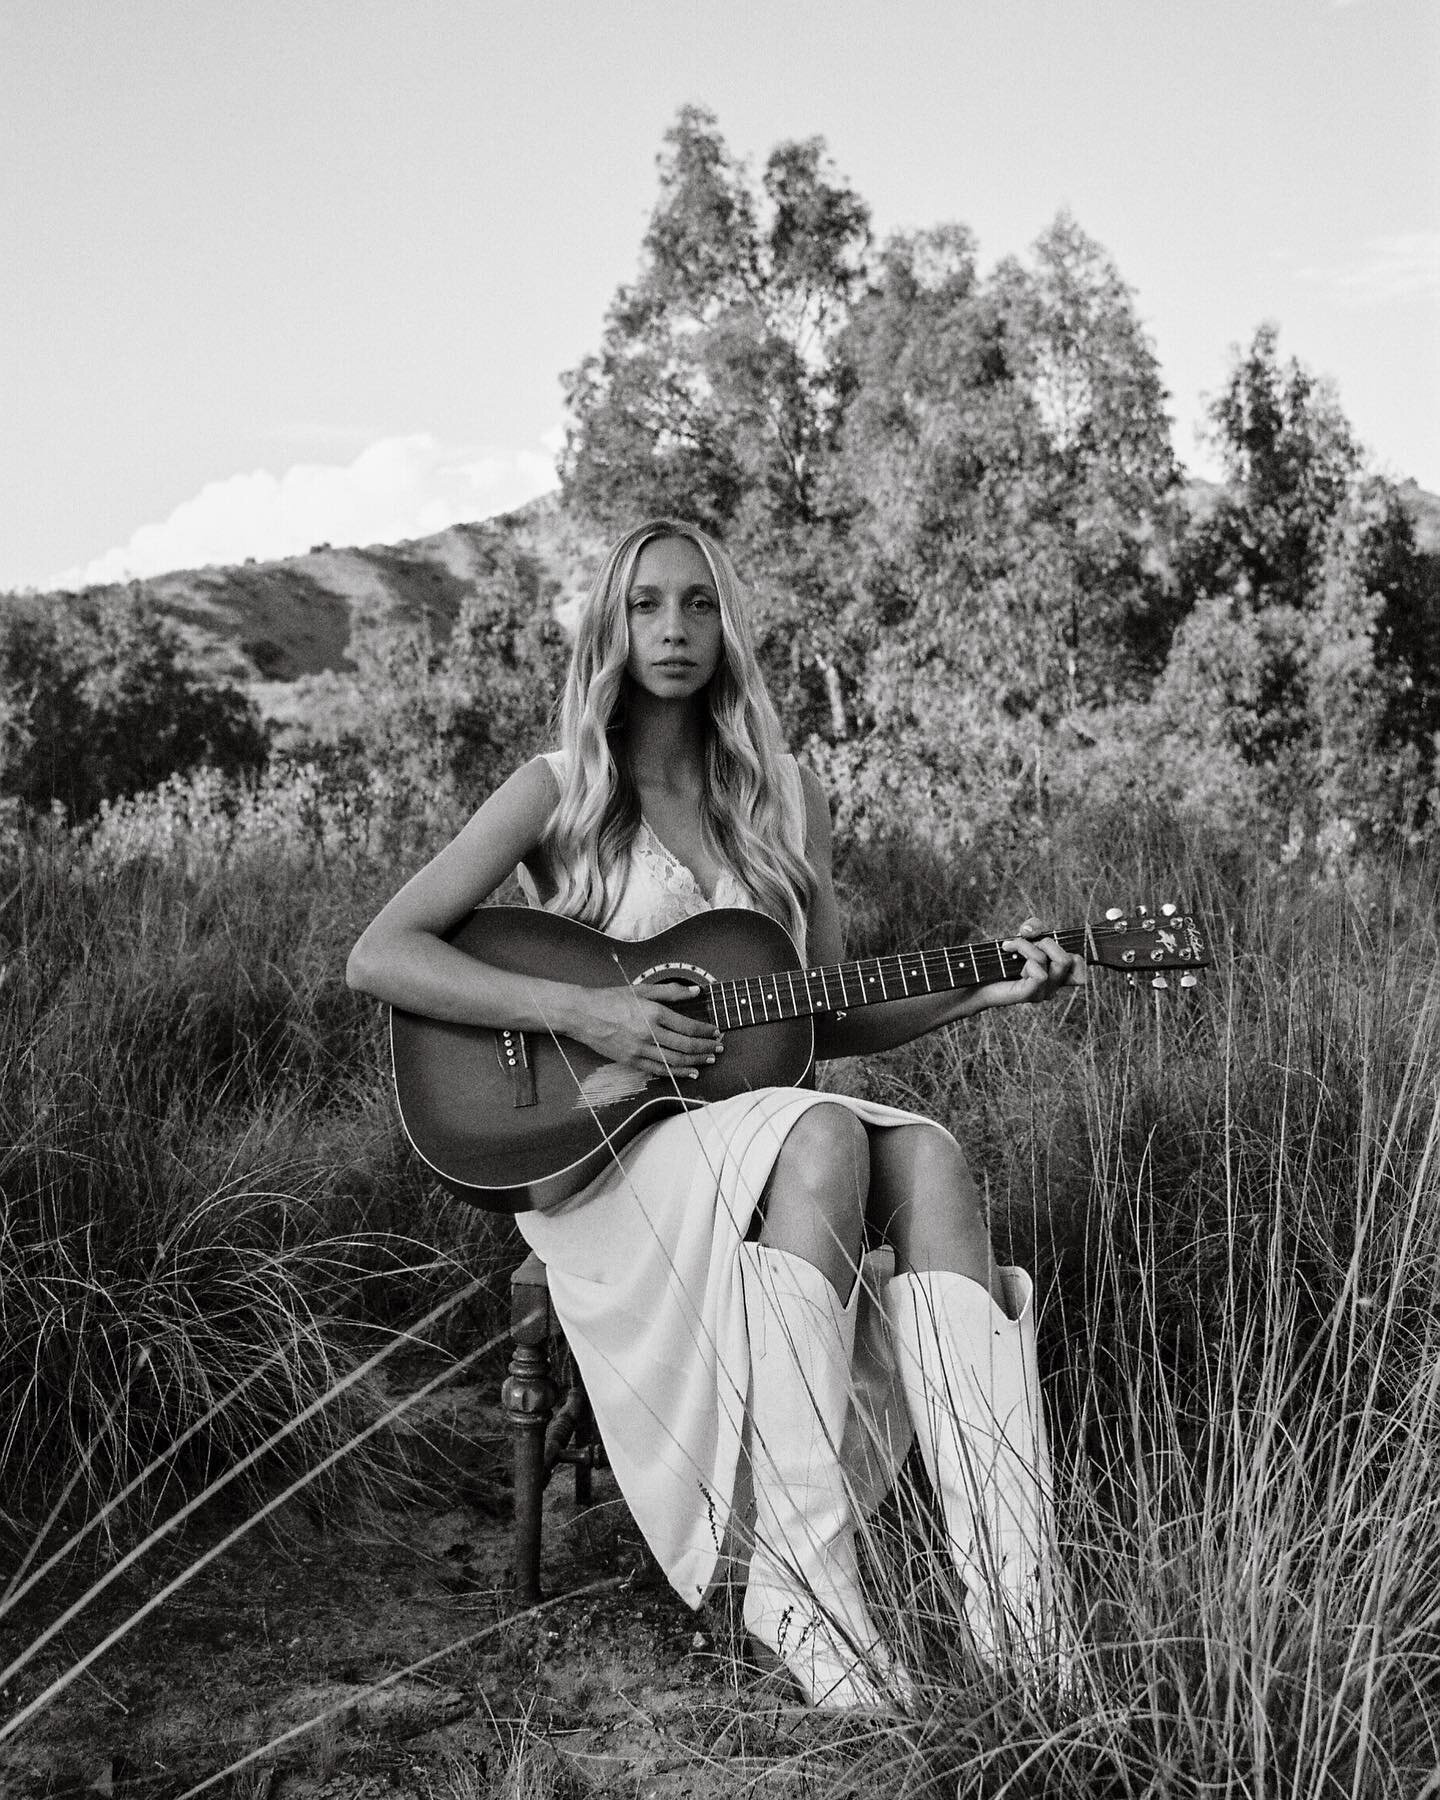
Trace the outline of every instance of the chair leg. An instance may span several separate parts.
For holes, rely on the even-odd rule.
[[[536,1346],[516,1344],[502,1391],[502,1404],[512,1428],[514,1467],[514,1564],[516,1600],[525,1605],[534,1604],[541,1596],[539,1577],[543,1493],[546,1482],[546,1433],[556,1401],[557,1388],[550,1376],[548,1350],[543,1342]]]
[[[546,1434],[558,1397],[558,1386],[552,1378],[549,1347],[551,1320],[544,1265],[533,1253],[512,1277],[512,1356],[501,1394],[502,1406],[512,1428],[514,1464],[514,1565],[516,1601],[524,1605],[534,1604],[541,1596],[539,1576],[543,1495],[547,1477]]]
[[[593,1450],[598,1436],[589,1401],[577,1372],[572,1372],[572,1384],[571,1397],[577,1407],[577,1424],[574,1441],[581,1452],[589,1452],[578,1457],[574,1466],[574,1494],[577,1507],[588,1506],[592,1503],[592,1472],[594,1464]]]

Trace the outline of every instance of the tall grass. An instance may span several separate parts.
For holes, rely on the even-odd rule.
[[[430,1299],[467,1253],[467,1232],[439,1212],[396,1142],[375,1010],[347,992],[340,977],[345,952],[392,870],[357,864],[327,867],[292,843],[287,855],[192,830],[186,856],[117,855],[60,835],[12,844],[0,883],[0,1479],[11,1531],[91,1516],[124,1491],[124,1508],[105,1513],[112,1537],[186,1497],[331,1386],[382,1329]],[[306,1466],[349,1433],[368,1403],[359,1391],[291,1438],[258,1483]],[[137,1487],[134,1475],[177,1439],[183,1446]]]
[[[877,1091],[942,1109],[984,1173],[1000,1249],[1041,1277],[1041,1350],[1055,1438],[1062,1534],[1084,1621],[1071,1691],[1037,1698],[1023,1683],[992,1682],[995,1730],[966,1729],[925,1755],[963,1793],[1413,1795],[1440,1762],[1440,1504],[1432,1481],[1440,1446],[1440,946],[1428,867],[1354,870],[1348,883],[1140,829],[1075,830],[1046,856],[1009,870],[990,929],[1032,911],[1069,923],[1133,895],[1142,869],[1210,922],[1217,965],[1201,993],[1133,991],[1100,975],[1064,1009],[987,1015],[979,1030],[904,1051],[861,1076]],[[974,1672],[939,1655],[941,1694],[965,1692]],[[931,1629],[917,1649],[933,1669],[946,1634]]]
[[[1402,1796],[1417,1793],[1440,1759],[1440,1526],[1431,1473],[1439,1450],[1440,938],[1428,868],[1359,869],[1340,881],[1299,861],[1272,867],[1253,846],[1094,817],[1063,824],[1032,854],[961,867],[897,840],[841,869],[856,951],[1003,931],[1030,911],[1066,924],[1140,896],[1177,901],[1209,922],[1217,967],[1199,993],[1133,991],[1107,976],[1052,1007],[1004,1012],[836,1075],[844,1085],[917,1106],[951,1123],[981,1174],[999,1252],[1036,1272],[1063,1546],[1080,1622],[1067,1682],[976,1668],[955,1626],[960,1600],[934,1540],[922,1555],[924,1494],[899,1500],[905,1530],[873,1546],[887,1579],[876,1603],[920,1682],[916,1717],[819,1744],[826,1788],[889,1794]],[[14,1589],[98,1519],[111,1556],[241,1467],[241,1524],[326,1465],[340,1471],[379,1415],[363,1371],[418,1311],[440,1332],[455,1295],[498,1268],[500,1240],[428,1199],[398,1146],[371,1010],[342,991],[343,950],[402,869],[325,831],[304,844],[187,838],[184,857],[149,853],[141,816],[122,855],[55,840],[12,852],[0,885],[0,1401]]]

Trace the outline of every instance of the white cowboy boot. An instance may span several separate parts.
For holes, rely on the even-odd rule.
[[[742,1614],[746,1629],[781,1660],[813,1705],[832,1710],[885,1707],[908,1694],[908,1682],[872,1623],[859,1586],[855,1542],[855,1518],[838,1454],[850,1401],[850,1370],[860,1284],[844,1304],[822,1271],[801,1258],[748,1242],[740,1247],[751,1361],[750,1416],[755,1533]]]
[[[1013,1318],[993,1301],[986,1287],[966,1276],[944,1270],[898,1275],[886,1285],[884,1300],[905,1396],[930,1481],[941,1502],[951,1554],[965,1587],[965,1615],[979,1656],[993,1665],[1008,1654],[1032,1666],[1054,1659],[1059,1652],[1053,1549],[1053,1490],[1036,1361],[1032,1283],[1024,1270],[1001,1269]]]

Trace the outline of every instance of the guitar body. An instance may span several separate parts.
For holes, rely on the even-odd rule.
[[[390,1028],[397,1098],[404,1128],[416,1152],[451,1192],[483,1209],[513,1212],[554,1205],[588,1184],[638,1132],[666,1116],[765,1086],[801,1084],[813,1065],[813,1022],[805,1016],[751,1023],[726,1035],[724,1052],[694,1080],[655,1076],[607,1062],[583,1044],[543,1031],[510,1032],[445,1022],[391,1008]],[[778,922],[741,908],[706,911],[650,939],[627,943],[565,918],[524,907],[485,907],[471,914],[446,941],[487,964],[519,974],[597,988],[672,977],[699,985],[702,994],[677,1010],[711,1022],[710,984],[801,968],[794,943]]]
[[[639,1131],[669,1115],[768,1086],[799,1086],[808,1076],[814,1056],[813,1015],[843,1017],[853,1008],[1017,978],[1026,958],[1000,941],[913,949],[824,967],[803,967],[788,932],[765,915],[741,909],[707,910],[650,939],[630,943],[538,909],[479,908],[448,935],[447,942],[484,963],[518,974],[598,988],[671,978],[699,987],[696,998],[674,1009],[723,1028],[725,1052],[694,1079],[651,1075],[607,1061],[579,1043],[544,1030],[504,1030],[448,1023],[391,1008],[391,1039],[397,1097],[404,1128],[422,1161],[458,1196],[484,1209],[513,1212],[556,1205],[588,1184]],[[1062,949],[1163,990],[1166,970],[1179,970],[1182,989],[1211,961],[1198,923],[1167,904],[1153,915],[1142,905],[1130,919],[1113,907],[1102,919],[1053,934]]]

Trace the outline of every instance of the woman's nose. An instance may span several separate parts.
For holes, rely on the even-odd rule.
[[[684,637],[684,615],[682,609],[678,602],[667,606],[664,613],[663,628],[666,641],[682,641]]]

